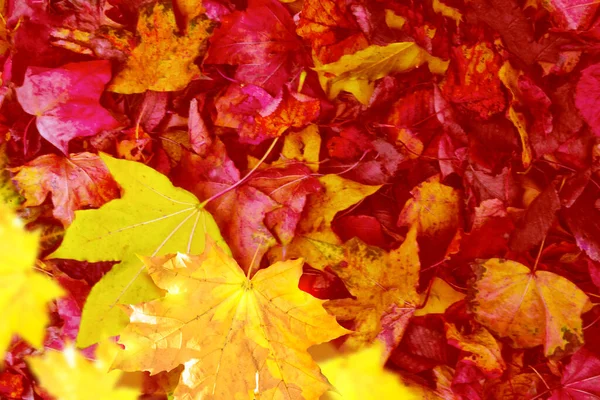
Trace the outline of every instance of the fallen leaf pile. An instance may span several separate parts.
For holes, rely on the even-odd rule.
[[[600,2],[579,0],[0,0],[0,400],[150,399],[177,400],[365,399],[522,400],[600,399],[600,219]]]

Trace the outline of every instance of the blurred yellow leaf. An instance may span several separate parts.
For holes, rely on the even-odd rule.
[[[60,286],[45,275],[33,269],[38,251],[38,234],[25,231],[22,221],[4,204],[0,202],[0,312],[2,312],[2,322],[0,326],[0,360],[4,360],[4,355],[14,334],[18,334],[32,345],[38,348],[42,346],[45,333],[44,327],[49,323],[46,307],[47,302],[62,295],[63,291]]]
[[[88,360],[77,350],[73,344],[67,344],[62,352],[47,349],[44,355],[28,358],[27,360],[33,372],[37,377],[42,387],[58,400],[137,400],[139,395],[138,389],[117,386],[123,372],[115,370],[108,372],[119,348],[116,344],[109,342],[103,342],[96,349],[96,360]]]
[[[461,300],[467,297],[462,293],[458,292],[449,285],[441,278],[435,277],[427,299],[427,302],[423,308],[417,309],[414,315],[417,316],[421,316],[429,314],[444,313],[448,307],[456,302]]]
[[[334,387],[336,391],[329,391],[320,400],[385,400],[389,399],[406,400],[415,400],[423,398],[417,389],[404,384],[398,374],[385,370],[383,366],[383,349],[381,345],[375,344],[353,353],[343,354],[338,353],[329,345],[325,345],[321,348],[313,348],[310,353],[314,354],[323,373]],[[327,357],[320,357],[319,352]]]

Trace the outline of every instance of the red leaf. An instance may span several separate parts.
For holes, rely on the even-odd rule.
[[[12,169],[16,174],[13,178],[20,192],[26,199],[25,206],[36,206],[41,205],[50,193],[54,206],[53,215],[67,227],[75,217],[75,211],[90,207],[96,208],[119,196],[119,188],[105,165],[97,155],[89,153],[73,154],[68,158],[52,154],[43,155],[22,166]]]
[[[584,347],[572,356],[571,361],[565,368],[561,381],[561,387],[553,390],[550,400],[586,400],[600,397],[600,359],[593,353]]]
[[[301,45],[295,33],[295,25],[289,13],[278,0],[250,0],[247,9],[243,11],[237,11],[224,17],[219,28],[215,30],[210,40],[210,47],[205,63],[210,64],[220,64],[239,65],[234,77],[244,83],[260,86],[275,95],[282,87],[297,70],[302,56]]]
[[[64,153],[68,154],[68,142],[74,138],[92,136],[103,130],[115,129],[119,124],[108,111],[98,103],[105,86],[111,78],[111,70],[109,61],[89,61],[91,62],[71,63],[55,69],[36,67],[29,67],[26,73],[25,80],[22,86],[16,89],[17,96],[24,110],[28,113],[36,116],[36,125],[40,134]]]
[[[546,235],[554,220],[556,213],[561,207],[560,201],[554,185],[550,185],[534,199],[512,235],[509,244],[512,250],[518,252],[524,252],[529,250],[534,246],[540,243]]]

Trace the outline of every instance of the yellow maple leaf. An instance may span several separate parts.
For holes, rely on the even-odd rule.
[[[202,255],[196,256],[181,254],[143,259],[155,284],[167,292],[163,298],[130,307],[130,324],[120,335],[120,342],[125,345],[125,350],[116,360],[115,367],[128,371],[143,370],[153,373],[170,370],[184,364],[184,368],[174,395],[176,399],[246,399],[250,398],[279,399],[316,399],[331,387],[307,352],[309,346],[331,340],[349,332],[337,323],[322,307],[323,302],[298,289],[298,284],[302,271],[303,260],[279,262],[257,272],[251,279],[247,278],[234,260],[207,238],[207,247]]]
[[[374,81],[393,73],[408,71],[427,63],[432,73],[443,74],[448,66],[448,62],[433,56],[413,42],[399,42],[383,46],[373,45],[352,54],[342,56],[338,61],[323,65],[315,58],[315,70],[319,75],[321,85],[331,99],[335,98],[342,90],[351,93],[363,104],[368,104],[374,89]]]
[[[118,346],[110,342],[103,342],[96,348],[96,360],[88,360],[77,350],[73,344],[67,344],[61,352],[48,349],[42,356],[30,357],[26,360],[43,388],[59,400],[137,400],[140,391],[133,388],[121,387],[117,385],[123,373],[116,370],[108,371],[118,351]]]
[[[340,353],[327,344],[311,349],[311,354],[314,354],[323,373],[329,380],[336,390],[325,394],[320,400],[383,400],[387,399],[414,400],[426,398],[424,391],[417,387],[412,387],[404,383],[398,374],[384,369],[383,345],[375,344],[349,354]]]
[[[341,246],[335,246],[325,243],[313,242],[326,257],[333,262],[330,267],[343,281],[353,298],[330,300],[325,304],[326,308],[340,320],[353,320],[355,332],[351,334],[344,344],[344,347],[355,350],[373,342],[377,339],[384,343],[387,356],[398,344],[410,319],[421,300],[420,296],[417,292],[420,266],[416,229],[413,227],[400,247],[388,253],[376,247],[369,246],[358,239],[352,239]]]
[[[193,79],[200,76],[200,70],[193,60],[202,55],[202,50],[211,23],[201,16],[190,21],[184,34],[179,33],[172,7],[169,3],[158,2],[151,7],[146,7],[141,11],[137,26],[137,32],[140,38],[140,42],[130,55],[123,70],[114,78],[109,87],[110,91],[126,94],[141,93],[147,90],[160,91],[175,91],[183,89]]]
[[[25,231],[22,221],[5,205],[0,202],[0,309],[2,313],[2,322],[0,326],[0,360],[4,360],[4,355],[14,334],[18,334],[36,348],[42,346],[45,333],[44,329],[49,321],[46,309],[47,302],[62,295],[63,291],[60,286],[42,273],[36,272],[33,268],[38,253],[38,234]]]

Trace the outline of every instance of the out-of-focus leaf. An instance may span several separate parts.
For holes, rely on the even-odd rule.
[[[38,234],[25,231],[22,221],[5,204],[0,204],[0,309],[2,313],[2,323],[0,327],[0,365],[4,359],[5,353],[14,335],[18,335],[37,348],[41,347],[46,333],[45,328],[49,321],[49,317],[47,313],[47,303],[63,294],[61,287],[47,276],[34,270],[34,265],[38,250]]]
[[[111,342],[103,342],[96,349],[96,360],[89,360],[75,348],[74,344],[69,344],[61,351],[48,350],[42,356],[29,357],[27,361],[43,388],[56,398],[62,400],[79,400],[83,398],[91,400],[133,400],[138,399],[139,389],[118,386],[123,372],[111,369],[111,365],[119,349],[117,345]]]
[[[376,399],[394,399],[411,400],[424,399],[420,390],[404,384],[400,377],[392,372],[383,368],[383,346],[375,344],[351,353],[339,353],[333,349],[318,347],[313,348],[312,353],[319,358],[318,362],[323,373],[336,390],[329,392],[320,399],[324,400],[353,400]]]

